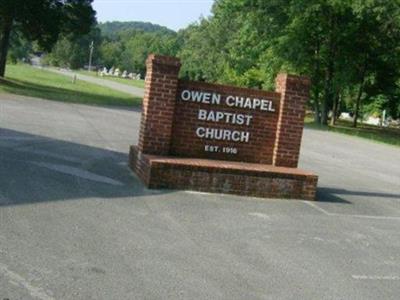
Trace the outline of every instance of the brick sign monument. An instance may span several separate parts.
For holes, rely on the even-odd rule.
[[[307,78],[283,74],[278,75],[276,82],[276,91],[272,92],[199,82],[179,80],[180,61],[175,58],[156,55],[150,55],[147,60],[146,89],[143,104],[139,142],[137,146],[131,146],[130,155],[130,167],[149,188],[185,189],[211,192],[230,193],[249,196],[279,198],[315,199],[318,177],[310,173],[297,169],[306,103],[309,93],[310,82]]]

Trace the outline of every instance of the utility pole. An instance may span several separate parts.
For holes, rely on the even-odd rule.
[[[94,46],[94,41],[92,41],[89,47],[90,51],[89,58],[89,63],[88,70],[90,73],[92,66],[92,61]]]

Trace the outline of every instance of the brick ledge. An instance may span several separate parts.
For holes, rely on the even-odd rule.
[[[294,168],[278,167],[270,165],[205,159],[189,158],[182,158],[163,156],[150,155],[139,153],[136,146],[131,146],[130,155],[130,167],[139,177],[148,188],[184,189],[208,192],[225,193],[267,198],[277,198],[298,199],[315,200],[318,177],[309,172]]]

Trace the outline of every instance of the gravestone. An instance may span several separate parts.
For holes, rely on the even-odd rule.
[[[107,75],[108,73],[108,71],[106,67],[104,67],[100,74],[101,77],[103,77]]]
[[[315,199],[318,176],[297,168],[303,129],[306,102],[309,96],[310,80],[304,77],[284,74],[279,74],[276,79],[276,90],[272,92],[201,82],[179,80],[180,61],[176,58],[156,55],[150,55],[147,60],[147,70],[138,146],[130,146],[130,167],[149,188],[185,189],[209,192],[228,193],[260,197],[306,199],[310,200]]]

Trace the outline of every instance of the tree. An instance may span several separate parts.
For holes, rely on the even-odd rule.
[[[146,31],[134,29],[126,29],[119,32],[114,32],[113,36],[104,38],[101,46],[100,53],[103,65],[109,68],[113,66],[125,70],[142,74],[145,74],[145,63],[147,56],[151,53],[155,53],[172,56],[176,56],[179,48],[179,40],[176,33],[172,31],[158,30]]]
[[[60,35],[59,39],[52,49],[50,53],[46,55],[45,60],[48,63],[55,66],[66,67],[73,69],[78,69],[84,67],[84,65],[88,63],[89,57],[89,45],[93,42],[95,46],[94,48],[93,61],[94,64],[98,64],[100,59],[99,54],[99,47],[101,44],[101,39],[100,30],[94,26],[89,33],[78,37],[70,34],[66,35]]]
[[[27,40],[23,37],[16,31],[14,31],[10,38],[10,49],[8,53],[8,61],[11,61],[12,63],[16,63],[19,61],[29,61],[29,57],[32,52],[34,47],[33,47],[32,43]]]
[[[184,59],[182,68],[191,78],[202,77],[206,79],[252,87],[270,87],[276,72],[286,71],[309,76],[312,80],[311,101],[315,111],[316,121],[326,125],[330,110],[332,113],[331,123],[334,124],[344,97],[353,96],[355,119],[355,125],[363,102],[373,101],[378,94],[386,96],[391,111],[396,112],[393,102],[398,101],[398,87],[400,64],[400,4],[399,0],[267,0],[217,0],[213,8],[213,16],[186,30],[186,34],[180,55]]]
[[[359,3],[355,0],[352,7],[356,18],[354,34],[352,40],[351,55],[352,59],[349,63],[353,77],[352,83],[358,87],[358,91],[354,106],[354,117],[353,126],[356,127],[359,116],[362,102],[375,99],[376,102],[381,103],[383,98],[393,101],[398,89],[397,81],[400,76],[400,53],[399,49],[400,31],[400,5],[399,1],[385,1],[371,0],[365,3]]]
[[[0,0],[0,76],[4,77],[7,58],[10,42],[10,37],[13,31],[18,30],[28,41],[37,41],[39,46],[46,50],[50,50],[57,40],[61,32],[78,35],[88,33],[92,25],[95,21],[95,12],[91,6],[92,0]]]

